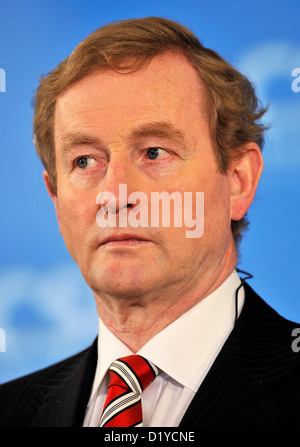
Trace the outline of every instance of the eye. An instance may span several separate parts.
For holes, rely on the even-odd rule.
[[[82,169],[86,168],[86,167],[88,163],[87,157],[82,157],[78,159],[77,162],[77,166]]]
[[[158,158],[159,154],[163,152],[163,149],[155,147],[154,147],[147,149],[147,157],[152,160],[154,160]]]
[[[89,164],[91,165],[95,164],[95,159],[91,158],[92,157],[88,157],[84,156],[86,157],[81,157],[77,159],[76,164],[80,169],[85,169]]]

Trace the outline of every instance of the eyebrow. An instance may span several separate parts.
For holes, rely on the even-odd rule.
[[[130,137],[137,138],[153,136],[171,139],[175,140],[180,143],[184,144],[185,138],[183,132],[170,123],[169,122],[159,121],[160,122],[147,123],[142,125],[138,128],[133,130]]]
[[[155,122],[146,123],[131,131],[126,140],[132,140],[141,138],[152,137],[158,137],[167,139],[172,140],[179,144],[184,148],[186,148],[185,137],[183,132],[177,128],[172,124],[168,122],[162,121]],[[61,148],[63,152],[67,152],[71,148],[76,146],[94,144],[103,146],[103,142],[97,137],[87,134],[83,132],[74,131],[61,136],[62,142],[62,146]]]
[[[62,141],[62,145],[61,148],[62,152],[66,152],[71,148],[77,146],[87,144],[85,145],[99,143],[99,139],[81,132],[74,131],[76,132],[71,132],[66,134],[61,137]]]

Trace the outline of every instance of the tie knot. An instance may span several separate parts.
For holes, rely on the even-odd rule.
[[[128,427],[132,426],[139,427],[143,426],[141,395],[143,391],[155,378],[159,372],[155,365],[138,355],[133,355],[121,358],[113,362],[109,370],[110,378],[110,382],[108,388],[108,392],[101,418],[99,426],[104,427]]]
[[[110,387],[116,385],[122,387],[127,387],[137,394],[141,394],[146,387],[155,379],[159,372],[156,366],[140,355],[131,355],[116,360],[112,364],[109,370],[110,376]]]

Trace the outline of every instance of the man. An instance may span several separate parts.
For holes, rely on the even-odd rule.
[[[45,167],[44,177],[47,189],[54,203],[61,232],[69,251],[94,294],[99,318],[99,335],[92,347],[72,358],[1,387],[1,426],[121,426],[125,425],[164,426],[258,426],[299,425],[299,384],[300,360],[291,348],[291,333],[296,325],[283,319],[265,304],[238,275],[236,269],[238,245],[263,167],[261,151],[264,128],[259,121],[264,112],[258,105],[252,86],[245,78],[213,51],[203,47],[191,32],[178,24],[160,18],[147,18],[120,22],[103,27],[84,40],[65,61],[42,80],[36,95],[34,129],[36,147]],[[170,206],[170,225],[151,225],[151,219],[142,225],[132,225],[143,216],[152,214],[153,192],[188,198],[193,217],[198,216],[200,203],[195,200],[200,192],[204,198],[204,230],[200,237],[187,237],[188,219],[181,225],[172,224],[178,216],[178,208]],[[108,370],[113,361],[132,355],[134,362],[145,362],[153,376],[147,388],[138,374],[137,387],[145,388],[141,397],[129,388],[121,392],[132,399],[128,408],[118,393],[110,400],[109,378],[132,374],[133,365],[122,359],[111,374]],[[139,405],[139,414],[133,422],[125,422],[125,414],[135,411]],[[126,185],[126,194],[120,194],[120,187]],[[117,400],[121,408],[110,406]],[[160,201],[159,214],[165,211]]]

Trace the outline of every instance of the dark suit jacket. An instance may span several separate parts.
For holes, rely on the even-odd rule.
[[[291,331],[299,325],[286,320],[280,316],[255,294],[255,292],[245,283],[246,296],[244,308],[233,330],[189,407],[181,422],[180,427],[204,427],[213,426],[218,427],[267,426],[300,426],[300,354],[294,353],[291,346],[293,339]],[[81,427],[92,385],[97,361],[97,345],[96,340],[91,347],[79,354],[43,370],[5,384],[0,387],[0,427]]]

